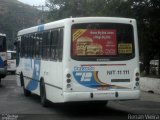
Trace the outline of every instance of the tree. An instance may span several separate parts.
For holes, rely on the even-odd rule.
[[[47,0],[47,5],[50,9],[49,19],[54,20],[65,18],[72,16],[74,17],[89,16],[109,16],[126,17],[131,17],[131,14],[129,2],[127,2],[124,0],[101,0],[97,2],[97,0]]]
[[[160,13],[159,15],[160,7],[160,1],[158,0],[140,0],[142,1],[136,0],[131,0],[132,7],[134,15],[138,22],[139,35],[141,56],[143,56],[143,60],[146,67],[146,71],[148,75],[149,73],[149,64],[150,60],[155,58],[155,57],[159,56],[159,60],[160,58],[160,36],[159,38],[160,30]]]

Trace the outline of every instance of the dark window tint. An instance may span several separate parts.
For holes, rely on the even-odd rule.
[[[41,58],[45,60],[62,61],[63,51],[63,29],[61,28],[57,28],[59,29],[55,29],[42,32],[28,34],[26,35],[22,35],[21,38],[21,57],[37,58]]]

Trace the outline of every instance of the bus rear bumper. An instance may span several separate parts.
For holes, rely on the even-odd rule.
[[[138,90],[133,90],[131,91],[109,91],[93,92],[65,92],[64,95],[64,102],[71,102],[76,101],[74,102],[79,101],[79,102],[82,101],[101,101],[116,100],[128,100],[139,99],[140,95],[140,91]]]

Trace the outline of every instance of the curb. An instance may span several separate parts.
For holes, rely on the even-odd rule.
[[[156,78],[155,78],[141,77],[140,82],[140,90],[144,91],[151,92],[158,94],[160,94],[160,79]]]

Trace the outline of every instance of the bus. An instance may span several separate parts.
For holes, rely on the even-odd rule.
[[[0,85],[1,83],[1,78],[4,78],[6,76],[7,70],[6,71],[7,67],[7,63],[5,62],[7,62],[6,57],[6,47],[7,49],[6,42],[6,34],[4,34],[0,33]]]
[[[46,106],[48,101],[55,103],[82,102],[105,104],[110,100],[128,100],[139,99],[140,92],[139,87],[140,74],[139,69],[139,58],[138,43],[136,21],[135,19],[110,17],[79,17],[75,18],[68,18],[25,29],[18,32],[17,47],[17,70],[16,72],[18,85],[22,86],[24,91],[24,95],[28,96],[32,93],[39,95],[42,106]]]
[[[16,51],[13,51],[7,50],[7,72],[12,72],[10,73],[15,74],[16,70]]]

